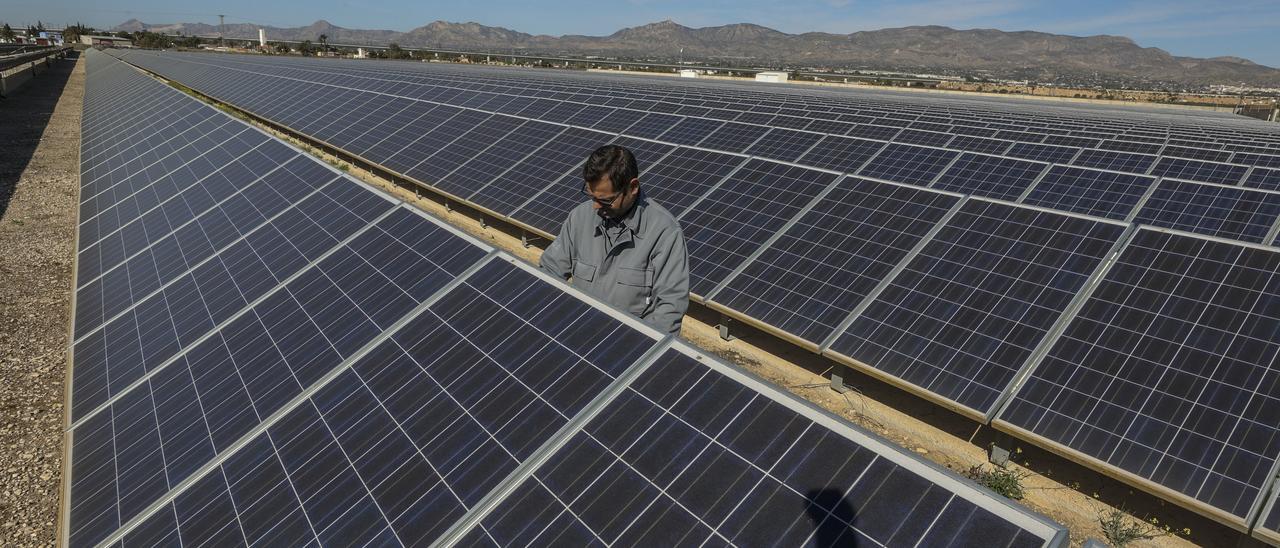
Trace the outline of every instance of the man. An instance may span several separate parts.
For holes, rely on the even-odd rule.
[[[635,315],[663,332],[677,334],[688,305],[689,274],[685,241],[678,223],[667,210],[647,198],[640,186],[636,161],[631,151],[617,145],[606,145],[593,152],[583,166],[584,192],[591,200],[574,208],[567,216],[556,239],[541,256],[540,268],[562,279],[570,278],[573,286]]]

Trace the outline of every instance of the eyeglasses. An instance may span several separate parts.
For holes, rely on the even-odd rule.
[[[590,192],[588,188],[584,186],[581,190],[582,193],[601,207],[609,207],[621,197],[625,194],[625,191],[616,193],[612,196],[606,199],[598,198]]]

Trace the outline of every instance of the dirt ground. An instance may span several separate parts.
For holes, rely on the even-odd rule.
[[[54,544],[61,482],[64,392],[78,190],[78,156],[84,75],[83,60],[61,60],[48,72],[39,75],[0,102],[0,479],[0,546],[46,546]]]

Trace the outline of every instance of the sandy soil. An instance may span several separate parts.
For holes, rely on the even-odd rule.
[[[84,75],[83,60],[63,60],[0,102],[0,479],[0,546],[48,546],[55,542],[62,464],[64,374],[66,366],[78,189],[78,156]]]

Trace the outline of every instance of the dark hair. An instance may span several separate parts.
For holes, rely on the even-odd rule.
[[[605,145],[595,150],[587,159],[583,167],[583,177],[587,184],[592,184],[607,175],[615,192],[620,192],[624,190],[628,182],[638,177],[638,169],[634,155],[627,149],[618,145]]]

